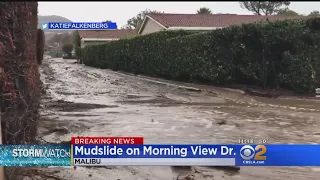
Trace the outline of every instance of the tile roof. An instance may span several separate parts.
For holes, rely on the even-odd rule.
[[[122,29],[118,29],[120,30],[106,30],[88,31],[79,31],[80,38],[111,38],[109,39],[115,38],[119,38],[127,36],[135,35],[137,34],[136,30]]]
[[[173,14],[157,13],[145,14],[158,22],[168,28],[169,27],[224,27],[232,25],[240,24],[245,23],[252,23],[257,21],[266,20],[267,17],[271,21],[298,18],[294,16],[287,16],[273,15],[269,16],[251,15],[224,14]]]

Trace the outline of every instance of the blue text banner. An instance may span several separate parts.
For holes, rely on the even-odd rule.
[[[121,163],[125,160],[120,160],[114,161],[117,159],[126,159],[126,162],[130,161],[130,163],[125,165],[135,165],[136,161],[143,165],[143,163],[149,161],[145,164],[150,166],[150,161],[147,160],[148,158],[153,159],[152,164],[156,166],[158,161],[163,163],[169,165],[171,161],[157,160],[155,159],[166,159],[164,158],[176,159],[176,161],[187,162],[186,166],[194,164],[199,165],[199,161],[209,164],[207,159],[212,159],[212,161],[219,160],[219,166],[223,166],[224,162],[226,167],[231,165],[240,166],[320,166],[320,153],[320,145],[298,145],[272,144],[258,145],[254,144],[250,145],[208,145],[204,144],[190,145],[174,145],[168,144],[170,145],[74,145],[73,150],[73,157],[76,159],[88,159],[97,158],[102,160],[102,162],[108,162],[106,161]],[[193,158],[195,162],[191,162]]]
[[[41,25],[41,29],[44,30],[116,30],[117,28],[117,24],[113,22],[42,22]]]

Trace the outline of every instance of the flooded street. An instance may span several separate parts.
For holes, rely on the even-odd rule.
[[[41,75],[46,91],[42,101],[41,120],[39,124],[39,135],[43,141],[56,143],[69,141],[72,136],[143,136],[146,143],[152,144],[163,143],[195,144],[238,143],[240,139],[253,139],[257,141],[264,138],[270,143],[320,143],[320,101],[312,100],[284,99],[270,99],[243,95],[240,91],[234,91],[218,88],[190,85],[194,88],[188,88],[186,84],[177,84],[166,81],[157,82],[153,79],[131,76],[108,70],[97,69],[76,64],[74,60],[51,59],[44,61],[41,67]],[[314,180],[320,178],[320,168],[302,167],[242,167],[239,172],[231,170],[206,167],[177,168],[169,167],[122,167],[82,168],[43,168],[37,170],[49,174],[46,179],[111,180],[162,180],[189,179],[202,180],[207,179],[222,180],[262,180],[271,179],[278,180],[289,179]],[[205,89],[201,91],[197,88]]]

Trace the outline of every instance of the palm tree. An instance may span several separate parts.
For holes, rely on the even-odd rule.
[[[210,9],[205,7],[200,8],[198,11],[197,9],[197,14],[212,14]]]

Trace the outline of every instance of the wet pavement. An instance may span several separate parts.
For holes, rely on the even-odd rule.
[[[188,89],[181,87],[182,83],[177,83],[161,80],[159,84],[152,78],[148,79],[122,74],[118,72],[87,67],[83,65],[75,64],[75,60],[50,59],[45,61],[41,67],[41,77],[47,93],[43,96],[41,119],[39,126],[39,135],[43,141],[52,142],[60,142],[69,141],[72,136],[143,136],[146,143],[152,144],[161,143],[205,143],[209,144],[218,143],[238,143],[240,139],[253,139],[257,142],[263,139],[270,143],[320,143],[320,101],[314,100],[288,99],[275,99],[247,96],[235,91],[230,91],[222,88],[194,85],[187,85],[206,90]],[[44,179],[63,179],[70,180],[74,179],[115,180],[161,180],[188,179],[202,180],[209,179],[220,180],[261,180],[272,179],[276,180],[291,179],[307,179],[311,180],[320,178],[320,168],[302,167],[242,167],[239,172],[231,169],[206,167],[192,167],[188,168],[170,167],[120,167],[111,167],[89,168],[83,167],[71,168],[40,168],[33,172]]]

